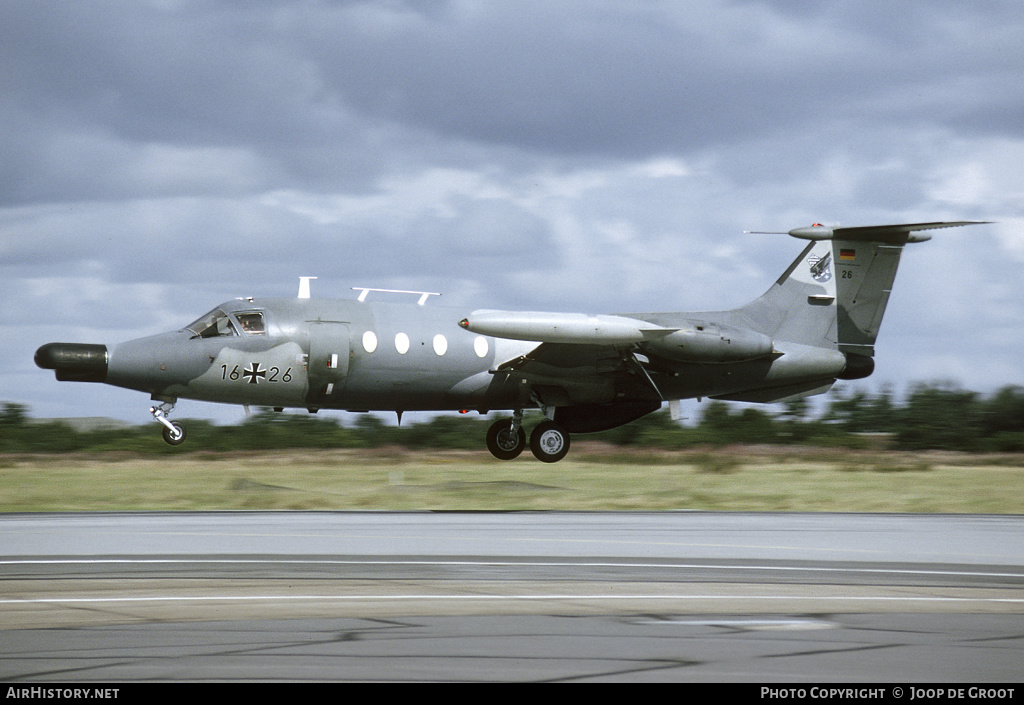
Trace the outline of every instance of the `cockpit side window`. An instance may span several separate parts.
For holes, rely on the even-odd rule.
[[[242,329],[245,333],[257,335],[266,333],[264,317],[262,312],[247,312],[234,314]]]
[[[186,329],[194,334],[193,337],[208,338],[223,336],[231,336],[238,335],[235,327],[226,313],[220,309],[215,309],[186,327]]]

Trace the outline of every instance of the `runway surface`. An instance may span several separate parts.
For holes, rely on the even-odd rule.
[[[707,513],[490,513],[236,512],[0,515],[0,679],[5,681],[270,680],[555,681],[1014,682],[1024,675],[1024,516]]]

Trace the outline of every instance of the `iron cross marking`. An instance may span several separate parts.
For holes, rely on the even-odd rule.
[[[261,378],[266,378],[266,371],[261,369],[259,362],[250,363],[250,367],[243,371],[243,376],[247,378],[249,384],[258,384]]]

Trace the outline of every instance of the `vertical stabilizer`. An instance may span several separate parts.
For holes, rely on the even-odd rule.
[[[763,296],[742,308],[721,314],[730,324],[750,328],[768,335],[774,340],[835,349],[837,345],[837,317],[836,312],[837,284],[835,274],[835,255],[830,240],[810,243]]]
[[[853,353],[870,357],[874,355],[874,346],[885,310],[889,299],[904,245],[864,241],[832,240],[833,252],[836,259],[837,287],[837,341],[839,350],[845,353]]]
[[[730,323],[747,326],[770,336],[775,340],[836,349],[849,355],[872,357],[881,322],[889,299],[903,249],[906,244],[929,240],[931,235],[921,235],[919,231],[981,223],[973,221],[957,221],[860,227],[831,228],[819,225],[792,230],[787,234],[812,241],[769,290],[761,298],[742,308],[727,313]]]

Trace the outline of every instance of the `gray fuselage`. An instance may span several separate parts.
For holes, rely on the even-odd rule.
[[[540,343],[491,337],[470,332],[459,325],[462,310],[410,303],[312,299],[239,299],[219,305],[220,327],[210,325],[202,335],[191,328],[114,345],[107,357],[106,383],[149,393],[155,399],[171,401],[184,398],[215,402],[287,408],[366,410],[472,410],[513,409],[531,405],[531,389],[544,387],[545,368],[561,392],[553,406],[610,403],[632,398],[652,399],[652,389],[642,380],[618,371],[622,361],[602,348],[600,355],[587,354],[594,346],[568,346],[572,354],[560,355],[548,366],[542,355],[532,362],[528,385],[508,364],[538,350]],[[820,378],[840,372],[846,360],[837,352],[792,344],[787,354],[725,364],[666,360],[667,367],[652,366],[651,376],[665,399],[720,394],[788,379]],[[256,317],[261,320],[257,332],[247,331],[241,321]]]

